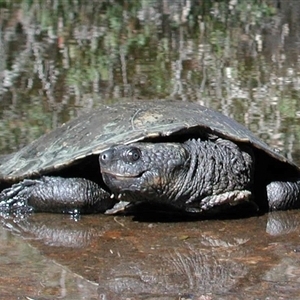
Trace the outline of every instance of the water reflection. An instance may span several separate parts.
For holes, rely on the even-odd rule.
[[[8,152],[16,150],[43,133],[48,131],[69,119],[104,102],[114,102],[120,99],[131,101],[141,99],[166,98],[196,101],[233,117],[291,157],[298,159],[299,121],[299,34],[299,3],[293,0],[281,1],[250,1],[247,5],[242,1],[206,1],[202,2],[179,0],[133,2],[113,1],[89,1],[89,3],[57,1],[55,5],[50,2],[17,3],[8,0],[0,7],[1,19],[0,92],[1,96],[0,131],[0,150]]]
[[[300,290],[292,287],[295,282],[300,264],[298,235],[300,220],[299,210],[238,220],[203,221],[167,223],[137,222],[128,217],[92,216],[84,216],[77,222],[65,216],[48,214],[35,214],[21,220],[2,218],[3,226],[9,230],[7,242],[2,245],[8,261],[16,255],[20,258],[24,256],[24,248],[29,244],[33,247],[31,259],[37,264],[42,258],[46,263],[41,264],[39,272],[43,273],[53,265],[64,269],[63,273],[51,272],[45,280],[53,280],[57,286],[63,274],[74,282],[65,290],[67,298],[80,288],[75,284],[88,285],[96,286],[99,299],[160,299],[169,299],[205,297],[231,299],[239,298],[243,294],[251,298],[258,297],[277,296],[284,293],[286,297],[293,298]],[[18,275],[19,269],[2,263],[3,274]],[[25,291],[27,296],[32,297],[34,292]],[[12,249],[16,243],[22,247]],[[39,287],[33,285],[32,290],[36,291]],[[281,288],[272,290],[273,285]],[[15,241],[9,244],[8,240]]]
[[[0,230],[0,237],[1,241],[0,250],[1,255],[0,270],[1,276],[0,281],[1,299],[42,299],[55,299],[59,298],[66,299],[97,299],[97,284],[89,281],[71,271],[65,266],[58,263],[50,257],[45,257],[38,248],[33,246],[25,240],[29,238],[24,234],[23,239],[12,234],[12,233],[1,227]]]

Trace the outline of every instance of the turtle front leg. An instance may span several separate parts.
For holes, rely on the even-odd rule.
[[[0,211],[5,212],[16,212],[14,211],[25,212],[35,211],[42,212],[69,213],[71,214],[84,213],[93,213],[104,212],[108,209],[112,208],[116,202],[110,198],[110,194],[97,184],[84,178],[68,178],[44,176],[38,179],[26,179],[4,190],[0,194]]]
[[[300,208],[300,177],[299,179],[288,181],[276,181],[272,182],[267,185],[267,195],[269,207],[269,210],[273,211],[276,210],[284,210],[291,209]]]

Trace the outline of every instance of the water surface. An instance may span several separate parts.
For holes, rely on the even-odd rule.
[[[1,238],[1,290],[3,294],[36,299],[51,299],[55,298],[74,299],[99,299],[198,299],[202,295],[209,299],[236,299],[249,298],[261,299],[287,297],[296,299],[299,294],[299,274],[300,260],[299,235],[300,211],[274,213],[262,216],[236,220],[219,220],[174,222],[140,221],[128,216],[84,216],[79,220],[75,221],[66,216],[50,214],[35,214],[23,220],[2,219]]]

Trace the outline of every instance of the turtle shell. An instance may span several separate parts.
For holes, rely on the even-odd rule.
[[[19,151],[10,155],[0,157],[0,182],[17,181],[26,177],[32,177],[59,171],[79,161],[103,151],[115,144],[127,144],[138,141],[157,139],[161,141],[177,137],[197,136],[201,133],[209,133],[240,143],[245,143],[267,156],[275,164],[280,164],[283,168],[298,172],[298,167],[260,140],[250,131],[240,124],[222,114],[196,103],[169,101],[137,101],[130,103],[119,103],[109,106],[104,105],[90,113],[82,115],[34,141]]]

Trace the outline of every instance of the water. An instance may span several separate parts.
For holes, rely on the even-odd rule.
[[[152,99],[172,99],[197,102],[220,111],[244,124],[265,141],[299,164],[300,98],[299,28],[300,8],[298,1],[204,1],[200,2],[188,0],[168,1],[89,1],[89,5],[76,1],[13,1],[5,0],[0,5],[0,155],[16,151],[36,138],[74,117],[103,103]],[[297,298],[299,294],[299,211],[235,220],[215,220],[184,222],[164,222],[136,220],[131,217],[87,216],[72,219],[67,215],[37,214],[23,220],[3,216],[0,230],[1,272],[0,283],[1,299],[200,299],[272,299]]]
[[[15,223],[11,218],[2,218],[1,239],[1,253],[2,261],[0,265],[2,276],[1,283],[1,290],[4,295],[13,295],[20,298],[47,299],[60,298],[71,299],[198,299],[201,295],[207,299],[277,299],[288,297],[294,299],[299,295],[299,273],[300,261],[299,235],[300,211],[290,211],[250,218],[234,220],[216,220],[185,222],[173,222],[141,221],[131,217],[91,216],[84,216],[77,221],[66,216],[50,214],[36,214]]]

